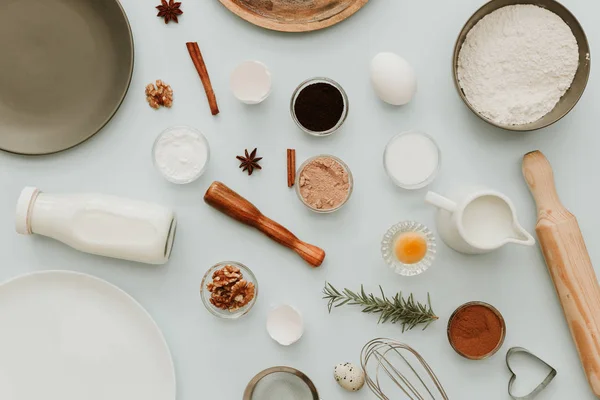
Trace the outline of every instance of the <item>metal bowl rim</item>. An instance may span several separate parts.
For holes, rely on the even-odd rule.
[[[319,400],[319,395],[315,385],[312,381],[307,375],[300,371],[294,368],[283,366],[277,366],[275,367],[269,368],[258,373],[248,384],[244,393],[243,400],[252,400],[252,395],[258,383],[267,376],[272,374],[281,372],[286,373],[292,374],[298,377],[304,381],[310,389],[313,396],[313,400]]]

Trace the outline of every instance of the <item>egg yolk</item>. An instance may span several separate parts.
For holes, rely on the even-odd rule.
[[[401,234],[398,238],[395,245],[395,255],[400,262],[404,264],[414,264],[419,262],[424,259],[427,253],[427,242],[424,236],[418,233],[410,232]]]

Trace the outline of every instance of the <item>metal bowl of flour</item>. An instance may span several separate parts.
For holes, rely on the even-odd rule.
[[[471,16],[461,31],[455,45],[453,57],[453,75],[456,88],[461,98],[471,111],[485,121],[497,127],[512,131],[530,131],[540,129],[553,124],[561,119],[571,111],[583,94],[587,85],[591,65],[590,50],[586,34],[578,21],[572,13],[561,4],[553,0],[492,0],[484,5]],[[480,113],[470,104],[460,85],[458,75],[458,60],[461,49],[469,32],[482,18],[503,7],[517,4],[530,4],[539,6],[552,12],[562,18],[571,29],[577,41],[579,49],[579,65],[572,84],[557,104],[554,109],[540,119],[531,123],[519,125],[505,125],[496,123]]]

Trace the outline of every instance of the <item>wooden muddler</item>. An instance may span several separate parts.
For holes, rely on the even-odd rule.
[[[300,240],[288,230],[281,225],[263,215],[256,207],[247,200],[220,182],[214,182],[207,191],[204,197],[206,203],[236,220],[257,229],[278,243],[291,249],[301,256],[304,260],[314,267],[319,267],[322,263],[325,257],[325,253],[322,249],[304,242]]]
[[[553,173],[550,163],[541,152],[535,151],[525,155],[523,162],[523,174],[537,204],[538,218],[536,230],[543,253],[557,292],[589,383],[595,396],[600,398],[600,288],[581,232],[576,218],[561,203],[556,190]]]

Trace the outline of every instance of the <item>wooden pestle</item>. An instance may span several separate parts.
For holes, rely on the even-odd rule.
[[[596,397],[600,397],[600,289],[577,219],[561,203],[556,190],[553,173],[550,163],[541,152],[535,151],[525,155],[523,162],[523,174],[537,204],[538,218],[536,230],[549,271],[553,281],[590,386]]]
[[[322,249],[304,242],[300,240],[288,230],[281,225],[265,216],[252,204],[247,200],[220,182],[213,182],[205,194],[204,199],[206,203],[234,219],[257,229],[278,243],[293,250],[301,257],[313,267],[318,267],[322,264],[325,257],[325,253]]]

